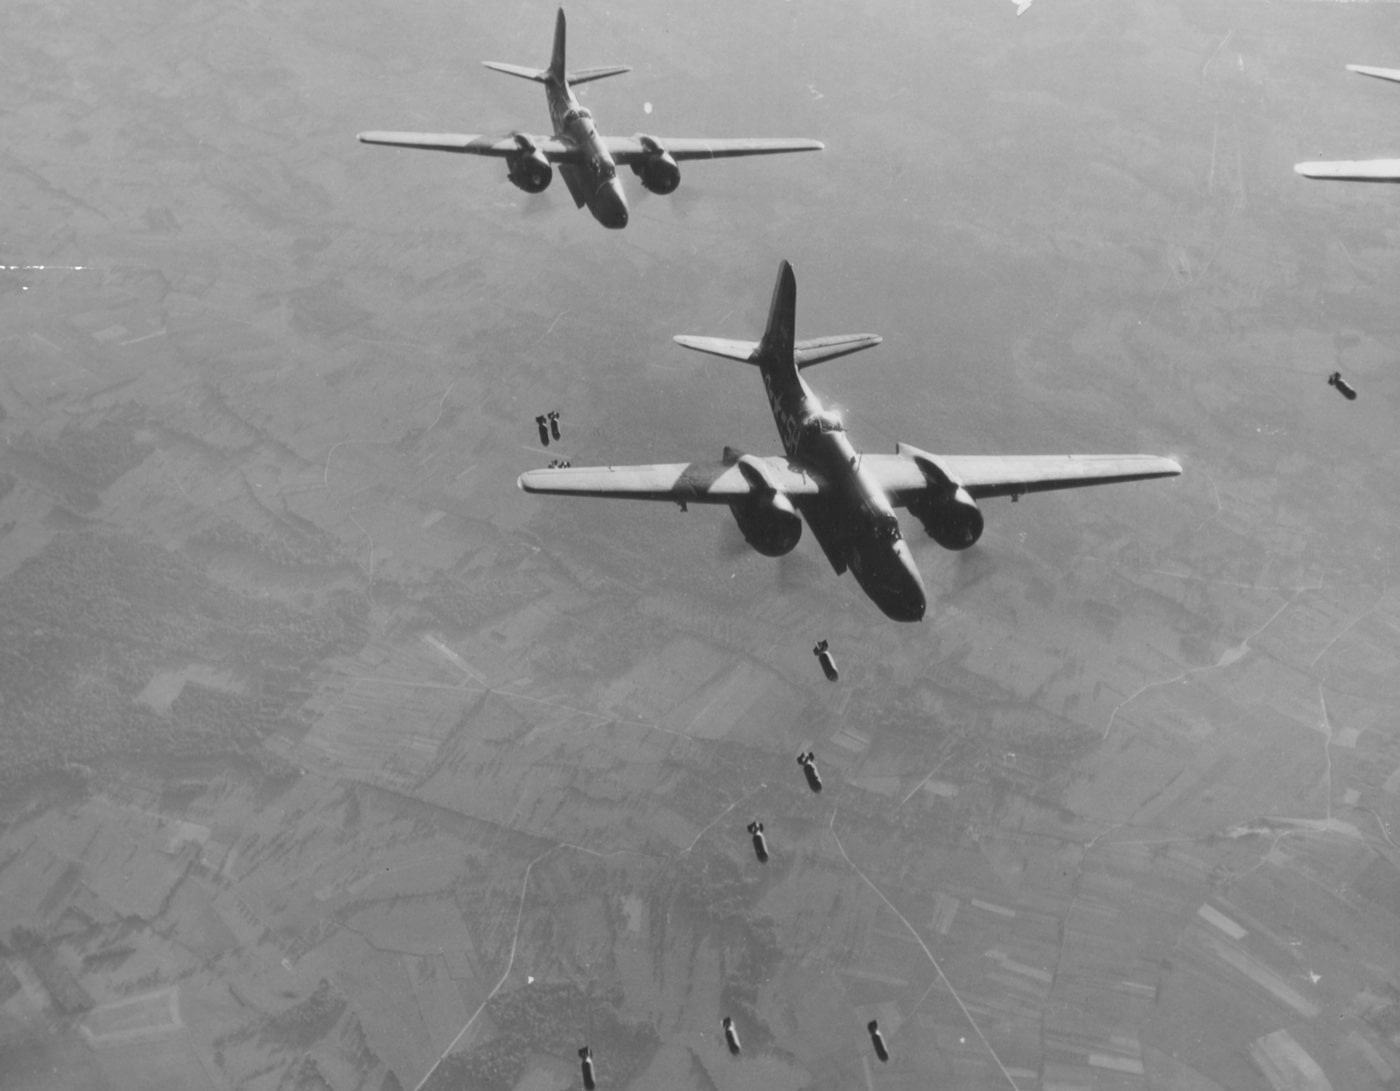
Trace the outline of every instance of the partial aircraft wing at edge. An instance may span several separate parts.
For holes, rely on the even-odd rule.
[[[1180,475],[1181,467],[1175,460],[1151,455],[1058,455],[956,456],[917,454],[933,461],[953,481],[961,484],[974,499],[1142,480]],[[906,505],[931,486],[911,449],[901,445],[906,453],[862,455],[863,468],[872,473],[896,505]]]
[[[650,137],[677,161],[723,158],[821,150],[825,147],[821,141],[793,138],[739,138],[717,139]],[[639,135],[631,137],[604,137],[603,141],[614,159],[620,165],[627,165],[654,153],[644,145]]]
[[[1367,182],[1400,182],[1400,158],[1366,160],[1301,162],[1294,165],[1295,172],[1305,177],[1316,179]],[[1400,69],[1387,68],[1365,65],[1347,64],[1347,71],[1400,84]]]
[[[514,135],[498,137],[470,134],[378,131],[366,131],[358,134],[358,140],[362,143],[469,154],[503,158],[522,150]],[[577,158],[577,152],[571,146],[551,137],[521,134],[552,162],[567,161]]]
[[[1306,162],[1295,164],[1294,171],[1307,178],[1338,180],[1376,182],[1400,182],[1400,158],[1357,161],[1336,161]]]
[[[1356,64],[1347,64],[1346,69],[1351,72],[1393,82],[1400,83],[1400,69],[1396,69]]]
[[[664,500],[679,503],[730,503],[753,494],[757,489],[737,464],[714,462],[598,467],[571,467],[528,471],[520,475],[517,484],[524,492],[560,495],[575,495],[624,499]],[[785,457],[766,457],[760,459],[778,492],[794,497],[817,495],[822,484],[812,475],[793,468]]]

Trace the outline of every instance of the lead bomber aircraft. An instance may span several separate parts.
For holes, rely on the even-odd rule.
[[[838,414],[825,410],[800,373],[802,368],[880,344],[879,335],[839,335],[795,342],[795,275],[785,260],[779,268],[765,331],[759,342],[692,336],[674,338],[684,347],[745,362],[759,369],[786,455],[760,457],[726,448],[721,462],[531,470],[519,476],[518,487],[532,493],[672,501],[684,510],[689,503],[727,504],[748,544],[772,558],[790,552],[800,540],[804,518],[838,575],[849,569],[863,590],[888,617],[898,621],[919,621],[926,611],[925,589],[893,509],[906,506],[940,547],[965,550],[979,539],[985,522],[976,500],[991,497],[1174,476],[1182,471],[1176,460],[1148,455],[940,456],[900,442],[894,454],[862,454],[851,445]]]
[[[366,143],[505,158],[510,182],[527,193],[541,193],[552,181],[553,165],[557,166],[578,208],[585,206],[604,227],[619,229],[628,225],[628,204],[616,174],[617,165],[629,166],[647,190],[661,195],[673,192],[680,183],[679,161],[820,150],[825,146],[817,140],[780,138],[659,138],[640,133],[630,137],[609,137],[598,134],[590,111],[580,105],[572,89],[575,85],[630,71],[630,66],[605,66],[569,71],[565,67],[565,16],[562,7],[558,10],[551,65],[543,70],[499,62],[482,62],[488,68],[544,84],[554,133],[546,137],[515,131],[503,137],[459,134],[373,131],[357,134],[360,141]]]

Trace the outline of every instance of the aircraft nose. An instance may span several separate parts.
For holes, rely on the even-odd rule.
[[[889,597],[883,605],[888,616],[895,620],[905,622],[918,622],[923,619],[926,609],[926,598],[921,587],[908,587]]]
[[[597,205],[599,214],[598,218],[603,225],[611,229],[621,229],[627,226],[629,219],[628,206],[619,181],[614,179],[599,189]]]
[[[897,564],[893,565],[890,582],[890,594],[885,605],[886,612],[892,619],[909,622],[918,622],[924,617],[927,603],[925,590],[921,576],[915,565],[907,544],[902,540],[897,542],[894,551]]]

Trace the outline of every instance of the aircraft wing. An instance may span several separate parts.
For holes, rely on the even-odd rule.
[[[1395,69],[1349,63],[1346,67],[1348,71],[1381,79],[1394,82],[1400,82],[1400,69]]]
[[[411,132],[368,131],[357,134],[362,143],[478,155],[503,158],[531,147],[538,148],[552,162],[571,162],[579,159],[579,153],[573,146],[555,138],[522,134],[511,134],[499,137],[469,134]]]
[[[518,487],[529,493],[670,501],[677,503],[733,503],[762,489],[736,463],[714,462],[623,466],[554,468],[527,471],[518,478]],[[822,489],[820,480],[781,457],[765,457],[758,459],[776,491],[792,497],[816,496]]]
[[[1359,161],[1306,162],[1295,164],[1294,171],[1307,178],[1372,182],[1400,182],[1400,159],[1376,159]]]
[[[1181,474],[1181,465],[1172,459],[1148,455],[1069,455],[953,456],[933,455],[901,443],[895,454],[863,454],[862,467],[872,473],[895,505],[905,506],[930,488],[945,489],[938,476],[961,486],[976,499],[1175,476]]]
[[[676,161],[723,158],[821,150],[825,144],[815,140],[790,138],[740,138],[718,139],[647,137],[640,134],[630,137],[603,137],[603,141],[614,160],[620,165],[626,165],[643,160],[660,149],[670,154]]]

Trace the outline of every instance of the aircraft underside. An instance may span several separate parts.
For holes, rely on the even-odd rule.
[[[926,591],[908,546],[903,539],[878,539],[868,535],[855,535],[848,530],[851,521],[825,501],[800,504],[799,509],[837,575],[849,570],[868,597],[891,619],[902,621],[921,621],[926,609]]]

